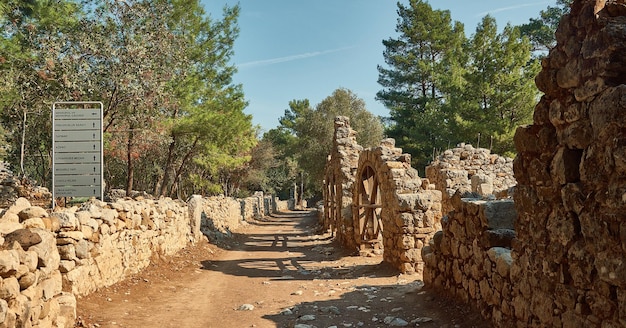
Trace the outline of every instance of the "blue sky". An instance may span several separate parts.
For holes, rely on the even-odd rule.
[[[233,62],[239,69],[233,80],[243,85],[244,92],[249,104],[245,112],[253,116],[253,122],[266,131],[279,125],[278,120],[293,99],[308,99],[313,107],[340,87],[349,89],[366,102],[367,109],[376,115],[388,116],[388,110],[379,102],[375,100],[375,94],[381,89],[377,82],[378,76],[377,65],[384,65],[382,40],[395,36],[397,1],[391,0],[202,0],[205,10],[214,18],[221,17],[223,5],[241,4],[241,14],[239,18],[240,36],[235,42]],[[464,23],[467,35],[471,35],[482,18],[489,13],[495,17],[500,28],[509,22],[515,25],[526,23],[530,17],[538,17],[540,10],[556,5],[556,1],[483,0],[479,1],[434,0],[429,2],[433,8],[450,10],[453,19]]]

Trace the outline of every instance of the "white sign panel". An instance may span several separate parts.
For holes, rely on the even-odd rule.
[[[103,106],[101,102],[58,102],[53,105],[52,115],[53,125],[53,197],[96,197],[103,199],[102,180],[103,176],[102,133],[102,122]]]

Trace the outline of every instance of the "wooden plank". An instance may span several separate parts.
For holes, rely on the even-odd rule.
[[[382,208],[382,205],[380,204],[361,204],[363,205],[358,205],[359,208],[372,208],[376,209],[378,208]]]

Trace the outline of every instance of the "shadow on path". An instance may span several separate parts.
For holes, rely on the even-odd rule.
[[[238,243],[231,251],[239,254],[236,259],[201,261],[204,270],[219,271],[228,275],[252,277],[266,277],[270,279],[287,279],[302,280],[325,279],[348,279],[375,274],[379,276],[393,276],[398,274],[397,270],[383,262],[376,264],[359,264],[349,265],[333,263],[351,255],[349,250],[344,249],[327,234],[315,234],[318,229],[317,218],[314,211],[300,211],[296,212],[280,213],[251,223],[254,227],[247,232],[233,234]]]

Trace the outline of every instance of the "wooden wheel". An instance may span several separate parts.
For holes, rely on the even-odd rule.
[[[359,234],[360,234],[359,243],[374,243],[379,241],[382,235],[383,228],[381,215],[382,207],[380,187],[376,173],[371,166],[366,166],[358,180],[359,185],[357,199]]]

